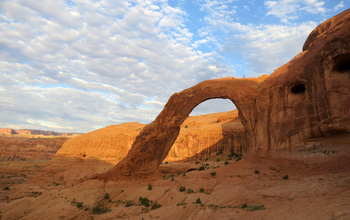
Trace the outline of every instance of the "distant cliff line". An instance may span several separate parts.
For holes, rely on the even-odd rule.
[[[73,136],[80,135],[80,133],[63,133],[51,131],[36,130],[28,129],[17,129],[19,130],[8,128],[0,128],[0,135],[33,135],[52,136],[59,136],[68,137]]]

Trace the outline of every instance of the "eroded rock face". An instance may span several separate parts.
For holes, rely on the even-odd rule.
[[[302,52],[289,62],[278,69],[269,76],[258,79],[242,79],[228,78],[204,81],[171,97],[161,113],[151,124],[147,125],[136,139],[127,156],[107,173],[101,174],[99,178],[113,179],[119,176],[135,176],[153,173],[166,156],[179,134],[180,126],[196,106],[206,100],[216,98],[230,99],[236,106],[246,133],[248,151],[268,151],[295,146],[308,140],[327,137],[342,133],[350,134],[350,97],[349,92],[350,80],[350,11],[349,9],[323,23],[312,32],[306,41]]]

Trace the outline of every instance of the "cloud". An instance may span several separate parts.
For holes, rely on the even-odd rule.
[[[342,1],[340,2],[338,2],[340,3],[334,6],[334,11],[336,11],[340,9],[345,7],[344,2]]]
[[[317,23],[308,21],[291,23],[300,13],[321,14],[328,10],[322,2],[317,0],[299,1],[266,1],[259,10],[251,7],[250,14],[267,8],[267,15],[286,21],[278,24],[256,23],[242,23],[237,17],[241,9],[237,0],[202,0],[196,3],[198,13],[203,17],[198,17],[198,25],[195,30],[189,24],[189,11],[185,11],[184,5],[190,4],[186,1],[178,2],[176,7],[172,7],[167,0],[133,1],[117,1],[107,0],[97,1],[75,0],[68,1],[2,0],[0,4],[0,115],[1,127],[28,128],[48,130],[85,132],[112,124],[133,121],[149,123],[157,116],[171,95],[204,80],[237,75],[255,76],[265,73],[270,73],[300,51],[303,42]],[[231,110],[232,103],[224,104],[204,104],[204,110],[216,106],[214,111]],[[227,61],[227,57],[232,57],[239,63]],[[344,7],[344,3],[340,2],[335,8]],[[239,72],[241,66],[244,72]]]
[[[35,128],[55,128],[62,132],[66,129],[83,132],[114,123],[119,123],[131,120],[147,123],[154,119],[172,93],[180,91],[201,81],[221,74],[222,69],[213,71],[210,55],[194,50],[191,46],[192,35],[183,23],[186,13],[178,8],[171,7],[164,1],[116,1],[44,1],[46,2],[14,0],[1,2],[0,44],[1,70],[2,79],[0,83],[2,116],[3,127],[18,125],[25,127],[34,126],[33,121],[37,123]],[[156,97],[151,101],[146,101],[147,97]]]
[[[322,14],[326,13],[327,9],[324,6],[325,2],[317,0],[288,0],[272,1],[268,0],[270,1],[265,1],[265,5],[268,9],[267,15],[273,15],[279,17],[282,21],[287,22],[290,20],[298,19],[301,12],[305,12],[313,14]]]

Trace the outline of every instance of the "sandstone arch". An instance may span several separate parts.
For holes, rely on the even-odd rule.
[[[229,99],[235,104],[237,108],[244,127],[248,136],[250,136],[253,126],[250,121],[254,107],[254,100],[257,93],[256,89],[260,82],[260,79],[240,79],[230,78],[217,79],[204,81],[194,86],[179,93],[172,95],[162,111],[158,116],[151,124],[147,125],[136,139],[127,156],[107,173],[101,175],[102,178],[115,178],[120,175],[127,176],[137,176],[152,173],[157,169],[164,159],[175,141],[179,133],[181,125],[195,107],[201,103],[207,100],[216,98]]]
[[[151,124],[147,125],[137,138],[127,156],[114,167],[106,173],[98,176],[104,179],[113,179],[122,176],[135,176],[153,173],[165,157],[179,133],[180,126],[194,108],[200,103],[209,99],[217,98],[230,99],[237,107],[241,121],[246,131],[247,143],[250,151],[276,152],[280,149],[291,148],[302,145],[306,142],[337,135],[350,135],[350,46],[350,8],[318,26],[309,36],[304,44],[303,51],[290,61],[276,70],[269,76],[256,79],[242,79],[228,78],[204,81],[171,97],[163,110]]]

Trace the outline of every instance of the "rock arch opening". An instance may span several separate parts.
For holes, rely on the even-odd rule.
[[[180,127],[180,132],[177,138],[163,162],[171,161],[175,161],[187,159],[205,159],[219,152],[229,155],[235,153],[241,153],[246,150],[246,140],[245,131],[240,119],[235,104],[229,99],[209,99],[199,104],[193,109],[188,118],[184,121]]]
[[[236,107],[232,101],[228,99],[225,99],[216,98],[212,99],[209,99],[201,103],[194,108],[190,114],[190,116],[204,115],[207,114],[214,113],[231,111],[235,109],[236,109]]]

